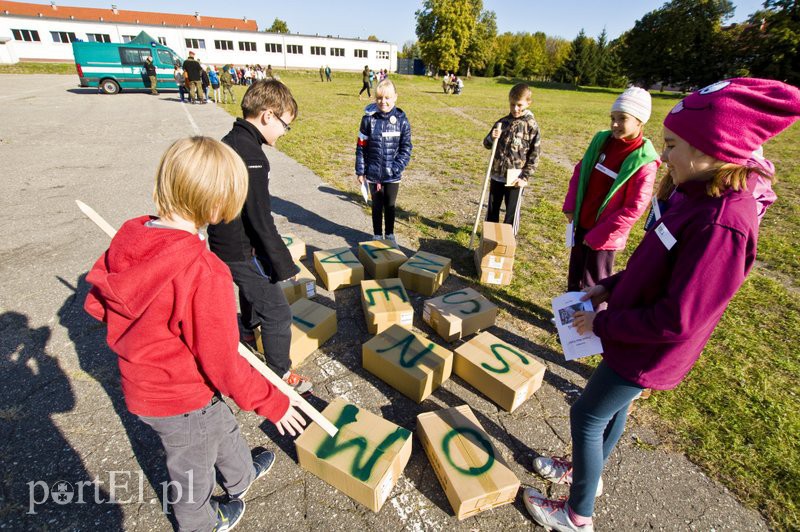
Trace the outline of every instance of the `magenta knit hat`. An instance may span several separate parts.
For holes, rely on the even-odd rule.
[[[752,78],[734,78],[715,83],[687,96],[673,108],[664,121],[664,126],[705,154],[722,161],[746,166],[756,150],[768,140],[788,127],[800,117],[800,89],[775,80]]]

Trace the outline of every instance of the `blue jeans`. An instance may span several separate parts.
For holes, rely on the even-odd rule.
[[[579,515],[589,517],[593,514],[596,488],[606,461],[624,431],[629,405],[644,388],[622,378],[602,361],[589,380],[582,394],[570,410],[572,444],[573,482],[570,490],[569,505],[572,510]]]

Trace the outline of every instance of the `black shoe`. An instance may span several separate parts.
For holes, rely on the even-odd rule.
[[[243,517],[245,509],[245,502],[239,499],[232,499],[228,501],[219,503],[217,511],[217,522],[212,532],[226,532],[233,529]]]
[[[253,462],[254,476],[253,480],[245,490],[239,493],[233,494],[229,494],[231,498],[238,499],[243,498],[255,481],[267,474],[274,463],[275,459],[275,455],[272,451],[266,450],[260,453],[253,458]]]

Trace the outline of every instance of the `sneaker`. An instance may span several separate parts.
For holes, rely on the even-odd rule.
[[[387,234],[385,238],[390,241],[394,244],[397,245],[397,241],[396,238],[394,234]]]
[[[373,235],[373,240],[383,240],[383,235],[375,234],[377,235]]]
[[[543,478],[555,484],[561,484],[572,485],[572,463],[563,458],[555,457],[537,456],[533,461],[533,470]],[[602,495],[603,487],[603,481],[600,477],[596,490],[595,497]]]
[[[253,479],[249,485],[241,492],[233,494],[229,494],[231,498],[240,499],[244,497],[256,480],[266,475],[274,464],[275,459],[275,455],[272,451],[266,450],[253,457],[253,466],[254,474]]]
[[[283,381],[285,382],[294,388],[295,392],[301,395],[310,392],[313,387],[312,383],[304,377],[289,370],[283,377]]]
[[[217,511],[217,522],[212,532],[224,532],[232,530],[242,518],[245,510],[245,502],[239,499],[232,499],[228,501],[219,503]]]
[[[554,500],[545,498],[540,492],[533,488],[527,488],[524,492],[523,500],[526,508],[534,521],[549,531],[555,530],[561,532],[571,532],[575,531],[584,532],[593,532],[593,525],[591,522],[579,527],[573,523],[569,516],[569,512],[566,506],[566,500]]]

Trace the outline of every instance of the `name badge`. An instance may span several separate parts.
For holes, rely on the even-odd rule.
[[[574,222],[569,222],[571,223],[566,224],[565,243],[567,248],[571,248],[575,246],[575,239]]]
[[[655,232],[667,250],[671,250],[673,246],[678,242],[665,225],[666,224],[661,223],[655,230]]]
[[[613,171],[606,167],[601,163],[598,162],[595,167],[597,170],[613,179],[615,179],[618,177],[618,173]]]
[[[659,202],[656,196],[653,196],[651,199],[652,210],[653,216],[654,221],[658,221],[661,217],[661,213],[660,209]]]
[[[391,132],[383,132],[382,135],[384,137],[399,137],[401,133],[398,131],[393,131]]]

